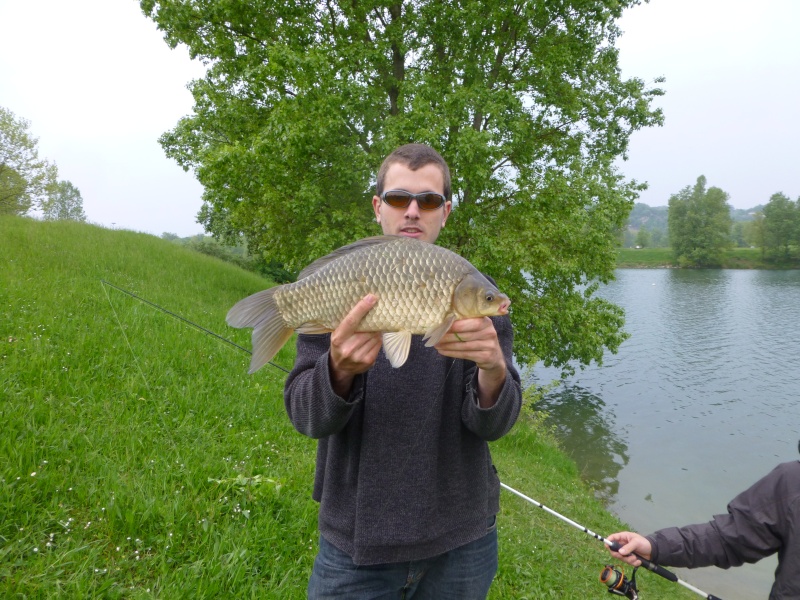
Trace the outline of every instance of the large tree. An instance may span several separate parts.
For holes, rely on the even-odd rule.
[[[296,270],[340,245],[379,231],[373,222],[369,199],[374,192],[374,175],[383,157],[397,145],[412,141],[429,143],[441,152],[453,169],[454,210],[440,241],[492,275],[512,298],[517,340],[515,351],[520,361],[563,365],[575,358],[583,364],[601,359],[604,347],[615,351],[624,338],[622,310],[596,296],[597,284],[613,278],[616,237],[643,185],[623,178],[614,165],[625,154],[632,131],[661,122],[661,114],[650,103],[661,91],[636,78],[623,79],[618,64],[616,19],[639,0],[567,0],[563,2],[488,0],[140,0],[143,11],[156,22],[170,45],[187,44],[191,54],[209,65],[206,77],[191,83],[195,110],[160,140],[168,155],[195,172],[205,189],[201,220],[209,232],[227,238],[245,237],[251,250]]]
[[[79,189],[69,181],[60,181],[48,187],[48,196],[43,202],[41,208],[45,220],[73,220],[82,222],[86,221],[86,216],[83,209],[83,200]]]
[[[7,109],[0,107],[0,213],[24,214],[31,209],[40,208],[42,201],[46,200],[48,187],[56,181],[57,171],[56,165],[38,157],[37,139],[30,134],[28,121],[17,117]]]
[[[785,259],[790,257],[790,246],[799,242],[798,235],[800,228],[800,206],[783,193],[777,193],[772,195],[769,201],[763,208],[763,241],[764,249],[776,253],[782,253]]]
[[[721,262],[723,252],[733,244],[730,236],[732,223],[730,213],[731,207],[727,202],[729,195],[717,187],[706,188],[706,177],[701,175],[694,186],[687,186],[677,194],[670,197],[668,207],[668,217],[670,241],[675,257],[682,266],[718,266]]]

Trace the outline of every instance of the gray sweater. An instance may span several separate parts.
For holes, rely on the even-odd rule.
[[[494,469],[487,442],[498,439],[511,429],[521,409],[520,377],[512,362],[512,332],[509,317],[492,317],[507,364],[507,377],[495,406],[481,410],[476,398],[477,370],[474,363],[444,357],[434,349],[425,347],[421,337],[414,335],[408,361],[398,369],[392,368],[382,351],[372,369],[356,378],[349,398],[338,397],[332,389],[328,371],[329,335],[298,335],[297,359],[285,385],[285,407],[295,428],[318,441],[313,498],[320,503],[319,528],[322,535],[360,565],[419,560],[435,556],[480,538],[487,533],[487,520],[499,511],[499,480]]]
[[[784,600],[800,598],[800,462],[794,461],[781,464],[729,503],[727,514],[715,515],[712,521],[678,528],[674,527],[662,529],[646,537],[652,543],[652,561],[666,566],[683,567],[715,566],[725,568],[755,562],[777,552],[780,559],[769,600]]]

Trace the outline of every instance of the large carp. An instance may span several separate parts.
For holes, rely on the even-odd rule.
[[[455,253],[437,245],[402,236],[376,236],[362,239],[315,261],[300,273],[296,282],[267,289],[239,301],[227,314],[227,324],[237,328],[252,327],[252,356],[249,373],[254,372],[270,361],[296,330],[300,333],[324,333],[333,331],[356,304],[367,294],[374,294],[378,301],[361,322],[358,331],[383,332],[383,350],[393,367],[401,367],[408,357],[412,334],[424,334],[427,346],[434,346],[457,319],[507,314],[510,300],[468,261]]]

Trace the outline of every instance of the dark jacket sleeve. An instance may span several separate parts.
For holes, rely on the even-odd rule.
[[[357,405],[363,399],[365,376],[361,374],[355,378],[350,396],[345,399],[335,393],[332,388],[328,365],[330,342],[330,335],[301,335],[297,339],[297,356],[294,367],[288,376],[284,389],[284,400],[287,413],[293,425],[299,432],[312,438],[318,439],[341,431],[346,425]]]
[[[797,516],[798,462],[784,463],[732,500],[728,506],[727,514],[716,515],[707,523],[662,529],[647,537],[652,546],[652,561],[666,566],[689,567],[717,566],[723,568],[754,562],[782,550],[784,543],[794,529]]]
[[[487,409],[479,407],[477,392],[478,381],[476,368],[467,371],[468,381],[462,408],[462,420],[465,426],[479,437],[488,441],[494,441],[506,434],[512,427],[516,421],[520,412],[522,403],[522,393],[519,373],[513,364],[512,348],[513,344],[513,333],[511,321],[508,317],[493,317],[492,320],[498,335],[498,339],[505,358],[506,366],[506,379],[496,403],[491,407]]]

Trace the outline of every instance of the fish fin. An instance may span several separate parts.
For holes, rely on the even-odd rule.
[[[313,262],[301,271],[297,278],[299,280],[309,276],[318,271],[335,260],[350,253],[366,247],[388,243],[401,238],[404,236],[388,235],[386,236],[376,236],[364,238],[355,242],[337,249],[327,255],[320,258]]]
[[[226,317],[226,321],[230,326],[239,328],[248,327],[253,327],[252,340],[252,354],[249,373],[253,373],[269,362],[289,339],[293,332],[293,328],[287,327],[274,298],[274,294],[278,287],[273,287],[245,298],[232,307]]]
[[[444,321],[440,325],[431,328],[425,333],[424,338],[426,340],[425,347],[431,347],[438,343],[450,328],[456,319],[456,315],[453,313],[446,317]]]
[[[254,328],[252,335],[252,356],[248,373],[252,374],[269,362],[290,338],[294,329],[286,327],[279,312],[275,314],[267,316]]]
[[[295,330],[297,333],[308,334],[323,334],[332,332],[333,330],[322,325],[321,324],[309,322],[302,325]]]
[[[393,367],[398,368],[404,364],[408,358],[412,337],[411,331],[398,331],[396,332],[384,332],[382,336],[384,352]]]
[[[229,311],[226,316],[226,321],[228,325],[238,328],[250,327],[254,327],[263,319],[266,314],[271,314],[274,310],[279,312],[273,296],[280,286],[277,286],[251,295],[236,303]]]

